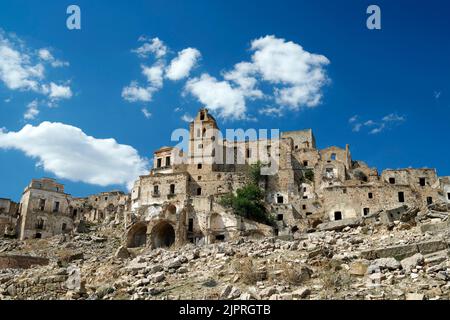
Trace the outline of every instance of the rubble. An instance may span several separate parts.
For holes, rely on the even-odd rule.
[[[47,260],[46,265],[35,265],[27,269],[0,268],[0,299],[53,299],[84,300],[101,299],[105,300],[126,299],[136,300],[159,299],[222,299],[226,300],[347,299],[397,299],[418,300],[450,299],[450,265],[448,241],[449,235],[445,230],[436,234],[422,232],[420,223],[410,229],[398,229],[388,230],[382,225],[357,226],[346,229],[306,233],[296,239],[288,240],[271,237],[259,239],[241,238],[231,241],[213,244],[175,246],[155,249],[146,248],[128,249],[123,246],[123,231],[97,228],[87,233],[65,236],[63,244],[58,236],[39,241],[33,240],[22,241],[11,239],[0,240],[0,248],[6,248],[3,255],[14,256],[40,257]]]

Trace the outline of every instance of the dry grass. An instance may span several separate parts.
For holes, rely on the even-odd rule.
[[[301,284],[310,279],[311,275],[311,273],[309,269],[304,266],[296,264],[284,262],[281,266],[281,270],[283,271],[282,275],[282,279],[286,282],[292,285],[297,285]]]
[[[235,271],[239,273],[241,281],[246,284],[249,285],[255,284],[256,282],[260,280],[260,273],[256,270],[256,266],[252,258],[248,257],[235,261],[234,266]]]

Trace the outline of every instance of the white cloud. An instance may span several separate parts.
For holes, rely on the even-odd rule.
[[[149,87],[145,88],[144,87],[140,87],[137,83],[133,81],[129,86],[123,88],[122,93],[122,98],[129,102],[150,102],[152,99],[153,88]]]
[[[152,114],[149,112],[147,108],[142,108],[141,110],[145,117],[146,118],[148,119],[151,118]]]
[[[176,107],[174,110],[174,112],[181,112],[183,109],[180,107]]]
[[[260,109],[258,112],[263,115],[275,117],[279,117],[283,116],[283,110],[277,107],[275,107],[267,106],[267,107]]]
[[[61,123],[44,122],[37,126],[27,125],[17,132],[0,132],[0,149],[14,149],[22,151],[28,156],[38,160],[37,164],[47,171],[53,173],[56,177],[73,181],[78,181],[103,186],[119,184],[131,187],[136,178],[147,171],[148,162],[139,156],[137,151],[130,146],[117,143],[114,139],[98,139],[87,135],[79,128]]]
[[[349,120],[349,123],[353,123],[357,121],[358,117],[358,115],[356,115],[352,116]]]
[[[158,38],[149,39],[145,37],[140,37],[139,40],[140,42],[144,42],[142,46],[132,51],[142,58],[147,58],[150,54],[154,54],[157,59],[164,57],[167,53],[168,50],[166,46],[163,41],[162,41]]]
[[[218,111],[220,116],[225,118],[244,119],[250,119],[247,114],[247,100],[264,99],[273,99],[277,104],[257,112],[278,117],[287,109],[296,111],[303,107],[315,107],[321,103],[322,97],[322,89],[329,81],[324,68],[330,62],[325,56],[311,53],[303,49],[299,44],[272,36],[266,36],[252,41],[250,49],[253,53],[250,61],[245,61],[235,64],[232,70],[223,73],[223,81],[217,80],[211,76],[191,79],[187,83],[187,91],[192,93],[199,101],[207,105],[210,109]],[[204,88],[213,90],[220,84],[221,92],[210,92]],[[271,89],[271,93],[265,93],[261,88]],[[194,88],[192,84],[198,84]],[[281,109],[276,112],[275,108]]]
[[[38,105],[38,101],[37,100],[33,100],[32,102],[27,105],[27,109],[25,113],[24,114],[24,119],[27,120],[32,120],[36,118],[36,117],[39,113]]]
[[[157,89],[161,88],[163,84],[163,78],[164,66],[160,63],[155,63],[152,67],[148,67],[143,65],[141,65],[143,75],[147,78],[147,80],[151,85],[153,88]]]
[[[188,114],[184,114],[181,118],[182,121],[190,123],[190,122],[194,121],[194,118]]]
[[[401,122],[405,121],[405,117],[404,116],[400,116],[394,113],[392,113],[388,115],[382,118],[384,119],[381,119],[385,122]]]
[[[441,91],[435,91],[434,94],[435,99],[438,100],[439,99],[441,95]]]
[[[71,87],[58,85],[53,82],[48,83],[46,79],[46,70],[44,64],[50,63],[53,67],[69,65],[67,63],[56,59],[48,49],[41,49],[36,51],[26,47],[25,43],[16,36],[6,33],[0,28],[0,81],[4,83],[9,90],[28,91],[47,96],[50,100],[67,99],[72,97]]]
[[[50,85],[45,85],[43,86],[43,90],[48,96],[52,101],[63,99],[70,99],[73,95],[70,87],[68,86],[55,84],[54,82],[51,82]]]
[[[362,122],[358,120],[360,116],[356,115],[349,119],[349,122],[352,126],[352,132],[360,132],[362,128],[370,128],[369,134],[377,134],[387,129],[391,129],[395,125],[405,121],[406,120],[405,116],[401,116],[395,113],[391,113],[383,117],[380,121],[368,120]]]
[[[185,91],[188,92],[194,96],[204,105],[212,111],[218,113],[220,117],[227,118],[241,119],[245,116],[246,108],[244,93],[240,90],[231,86],[229,82],[225,81],[219,81],[215,78],[207,74],[203,74],[200,78],[189,79],[185,86]]]
[[[359,132],[360,131],[362,126],[364,125],[360,123],[355,123],[357,124],[354,124],[352,131],[357,132]]]
[[[39,58],[44,61],[50,63],[52,67],[56,68],[60,67],[64,67],[69,66],[69,63],[67,62],[56,59],[55,58],[52,54],[49,49],[43,48],[38,51]]]
[[[251,63],[246,62],[242,62],[235,65],[233,70],[225,73],[224,75],[224,79],[234,82],[243,92],[247,97],[254,98],[261,98],[265,95],[260,90],[256,89],[256,84],[257,86],[258,81],[255,77],[251,75],[256,71],[255,66]]]
[[[177,57],[173,59],[169,65],[166,70],[166,77],[171,80],[179,80],[188,77],[192,68],[196,65],[198,60],[201,56],[201,52],[194,48],[188,48],[179,52]]]
[[[35,64],[32,63],[29,55],[23,52],[20,52],[14,43],[4,37],[4,36],[0,29],[0,79],[5,84],[8,89],[15,90],[32,91],[39,92],[40,88],[40,82],[44,76],[44,69],[43,65],[39,63]]]
[[[274,84],[278,84],[284,86],[275,90],[276,100],[279,104],[288,106],[296,110],[303,105],[310,107],[317,106],[320,102],[322,96],[321,89],[328,81],[324,67],[331,62],[325,56],[311,53],[305,50],[299,45],[294,42],[272,36],[267,36],[254,40],[251,45],[251,48],[254,52],[252,59],[255,68],[264,80]]]

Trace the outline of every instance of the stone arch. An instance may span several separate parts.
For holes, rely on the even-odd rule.
[[[176,206],[173,204],[168,204],[165,208],[165,210],[164,210],[167,214],[174,215],[176,214],[177,210]]]
[[[175,229],[171,223],[166,220],[162,220],[152,227],[150,234],[151,244],[152,248],[166,248],[172,246],[175,242],[176,238]]]
[[[127,247],[132,248],[145,246],[147,242],[147,223],[145,222],[138,222],[132,226],[128,232],[127,237]]]

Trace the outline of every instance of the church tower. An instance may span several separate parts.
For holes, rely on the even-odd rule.
[[[207,108],[201,108],[197,114],[193,122],[190,123],[189,155],[190,163],[193,164],[213,165],[216,151],[218,143],[218,132],[219,130],[216,121],[213,116],[209,114]]]

